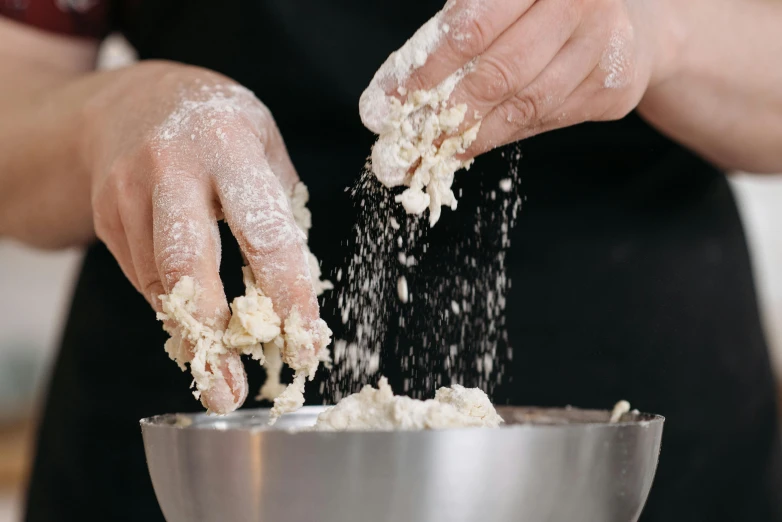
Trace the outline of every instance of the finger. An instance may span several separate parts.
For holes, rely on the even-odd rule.
[[[420,90],[429,90],[437,86],[449,76],[477,57],[481,56],[491,48],[510,29],[534,6],[536,0],[522,0],[518,1],[496,0],[483,1],[473,0],[456,0],[448,3],[445,8],[434,18],[440,17],[441,23],[442,40],[434,49],[423,66],[413,69],[408,78],[401,85],[409,91]],[[398,86],[391,85],[392,90]]]
[[[574,94],[589,80],[597,66],[601,55],[601,39],[585,34],[574,36],[562,49],[538,77],[530,84],[490,112],[483,120],[480,131],[476,140],[464,155],[463,159],[471,158],[505,144],[532,136],[541,132],[574,124],[586,120],[579,118],[576,104],[582,101],[581,93],[574,98]]]
[[[104,243],[117,262],[125,276],[136,289],[141,293],[137,275],[134,267],[126,234],[117,205],[104,200],[99,202],[93,202],[97,237]]]
[[[282,136],[273,120],[267,124],[269,130],[267,138],[264,142],[266,145],[266,150],[269,164],[273,172],[278,178],[287,194],[291,194],[295,186],[299,181],[299,177],[293,164],[290,158]]]
[[[431,89],[485,51],[493,41],[533,4],[535,0],[521,0],[510,2],[503,0],[450,0],[444,8],[418,30],[406,43],[383,63],[362,95],[360,102],[360,115],[365,126],[374,132],[380,134],[390,111],[388,96],[398,96],[400,86],[410,90]]]
[[[107,247],[117,262],[124,275],[137,291],[143,294],[133,262],[128,241],[124,234],[120,237],[115,238],[111,241],[111,245],[107,244]]]
[[[170,294],[175,285],[186,276],[192,277],[200,289],[194,315],[197,320],[217,330],[225,329],[230,315],[219,272],[219,237],[216,233],[215,205],[209,185],[193,179],[189,173],[182,171],[170,171],[158,177],[161,181],[154,187],[152,207],[154,254],[160,280],[166,292]],[[211,387],[202,393],[202,401],[209,410],[218,413],[229,413],[242,404],[247,394],[247,379],[238,354],[229,353],[210,359],[191,361],[191,370],[196,378],[202,371],[211,376]]]
[[[295,223],[289,199],[289,194],[273,171],[267,159],[264,146],[256,141],[247,140],[243,134],[232,136],[233,143],[243,151],[244,161],[234,169],[216,176],[217,189],[224,215],[244,254],[262,291],[271,299],[279,316],[285,321],[294,309],[298,309],[306,329],[319,319],[319,310],[309,268],[309,261],[304,246],[304,233]]]
[[[128,194],[118,200],[117,205],[127,244],[130,245],[128,254],[132,262],[133,269],[136,275],[136,287],[156,312],[162,311],[159,296],[165,292],[156,264],[153,239],[152,204],[148,197],[144,197],[142,188],[138,187],[133,193]]]
[[[569,0],[548,0],[535,3],[518,21],[497,39],[481,57],[474,67],[455,88],[451,96],[452,103],[456,105],[464,103],[469,109],[457,133],[470,128],[479,120],[529,86],[548,67],[575,33],[581,16]]]

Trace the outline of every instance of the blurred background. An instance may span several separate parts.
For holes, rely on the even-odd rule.
[[[74,250],[52,253],[35,251],[8,241],[0,240],[0,522],[17,522],[20,518],[20,503],[25,482],[38,404],[44,391],[48,369],[57,344],[82,252]],[[755,176],[748,174],[736,174],[732,179],[734,189],[739,201],[748,235],[768,338],[778,376],[782,376],[782,304],[782,229],[782,176]],[[101,68],[119,67],[133,60],[134,54],[121,37],[110,37],[100,52],[99,64]]]

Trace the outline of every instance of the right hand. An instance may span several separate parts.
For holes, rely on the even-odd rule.
[[[92,173],[92,202],[96,234],[112,252],[126,276],[157,312],[161,310],[159,295],[170,292],[181,277],[190,276],[204,289],[198,307],[197,319],[218,329],[224,329],[231,315],[218,271],[221,251],[217,222],[224,217],[235,235],[260,288],[271,298],[283,322],[295,305],[309,324],[320,317],[303,243],[303,235],[295,223],[287,198],[298,178],[270,112],[251,92],[224,76],[202,69],[167,63],[142,63],[126,71],[123,78],[91,100],[87,108],[85,156]],[[205,406],[217,413],[227,413],[241,405],[247,394],[247,380],[238,354],[223,355],[220,370],[226,381],[216,380],[215,385],[201,397]]]

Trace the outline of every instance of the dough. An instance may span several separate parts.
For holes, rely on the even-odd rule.
[[[497,428],[503,421],[484,392],[479,389],[468,389],[458,385],[438,390],[434,399],[423,401],[401,396],[395,396],[386,378],[381,376],[377,389],[367,384],[360,392],[344,398],[335,406],[320,414],[313,429],[317,431],[356,431],[375,430],[379,431],[441,429],[471,427]]]
[[[416,91],[408,94],[404,102],[392,97],[386,97],[390,109],[379,138],[373,147],[371,158],[373,171],[379,180],[389,187],[404,185],[409,188],[395,198],[409,214],[421,214],[427,207],[430,213],[429,220],[431,227],[440,219],[442,205],[455,210],[458,203],[451,189],[455,172],[462,168],[469,168],[473,160],[463,161],[456,158],[457,154],[464,153],[476,139],[480,126],[479,122],[460,134],[455,134],[465,118],[467,106],[462,104],[449,108],[447,102],[452,92],[461,79],[471,70],[473,64],[468,64],[431,91]],[[445,138],[438,147],[436,141]],[[408,172],[415,166],[413,173]]]
[[[399,49],[390,55],[376,73],[359,101],[359,111],[364,124],[379,135],[371,156],[372,170],[381,182],[390,187],[403,185],[410,187],[396,198],[410,214],[420,214],[428,207],[430,211],[430,226],[439,220],[442,205],[456,209],[457,202],[451,189],[454,173],[461,168],[469,168],[472,162],[459,160],[454,157],[464,152],[476,139],[480,122],[465,131],[456,134],[468,111],[465,104],[448,107],[448,100],[461,79],[473,69],[474,61],[457,71],[433,89],[408,92],[401,86],[397,91],[402,100],[386,94],[389,85],[403,85],[413,71],[425,65],[431,55],[442,43],[443,39],[452,29],[443,19],[447,6],[425,24]],[[477,112],[474,119],[479,120]]]
[[[620,421],[624,414],[630,412],[631,407],[629,402],[624,400],[620,400],[614,407],[611,414],[609,422],[612,423],[616,423]]]

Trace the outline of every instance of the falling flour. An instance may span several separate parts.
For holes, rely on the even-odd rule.
[[[360,392],[344,398],[336,405],[320,414],[313,429],[317,431],[352,431],[429,430],[472,427],[497,428],[504,422],[485,393],[479,389],[470,389],[457,385],[449,388],[443,387],[437,391],[434,399],[424,401],[402,396],[395,396],[386,378],[381,377],[377,388],[367,385]]]
[[[398,302],[397,296],[398,280],[390,265],[396,250],[396,238],[400,223],[395,219],[389,219],[391,209],[387,201],[390,193],[368,172],[364,172],[350,193],[360,211],[354,228],[355,240],[346,250],[345,267],[337,272],[335,279],[340,283],[337,295],[336,311],[345,328],[344,337],[334,341],[333,368],[329,376],[335,401],[359,389],[364,384],[375,381],[379,369],[380,355],[387,341],[388,317]]]
[[[194,395],[199,399],[203,392],[210,390],[217,380],[225,380],[219,369],[221,357],[231,352],[247,355],[265,365],[267,370],[267,381],[261,390],[260,397],[274,400],[272,411],[272,423],[281,415],[299,408],[304,404],[303,394],[305,380],[312,380],[320,362],[328,362],[331,331],[323,320],[319,319],[308,329],[298,309],[295,305],[283,323],[276,313],[272,301],[257,286],[252,271],[247,266],[243,270],[246,295],[236,298],[231,304],[232,316],[225,331],[219,330],[194,318],[202,288],[191,276],[182,277],[176,284],[170,294],[160,296],[163,311],[157,315],[164,324],[164,329],[172,336],[165,344],[166,351],[184,372],[188,362],[193,376]],[[298,183],[293,192],[290,203],[297,224],[306,235],[311,225],[311,218],[306,206],[308,193],[304,184]],[[321,281],[318,263],[305,244],[315,287],[318,293],[332,287],[328,281]],[[279,382],[283,361],[295,370],[294,383],[285,387]],[[232,371],[233,376],[242,372]],[[316,354],[316,346],[322,347]]]

